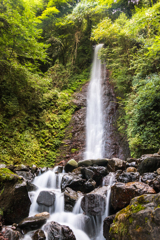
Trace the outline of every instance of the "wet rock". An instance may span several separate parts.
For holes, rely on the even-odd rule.
[[[87,168],[82,168],[81,172],[82,172],[83,177],[87,179],[88,180],[89,179],[93,179],[94,173],[95,175],[94,171],[93,171],[90,169],[86,167]]]
[[[15,173],[17,171],[29,171],[29,167],[22,164],[18,165],[16,165],[14,169]]]
[[[77,192],[68,187],[65,189],[64,195],[65,205],[65,209],[66,211],[70,211],[72,212],[76,202],[82,195],[83,197],[83,194],[79,191],[77,191]]]
[[[107,168],[102,166],[98,166],[94,167],[90,166],[92,167],[82,168],[81,173],[82,171],[83,178],[88,179],[86,180],[92,179],[96,181],[97,185],[100,185],[102,182],[102,178],[108,174]]]
[[[127,158],[127,163],[137,162],[137,159],[133,158]]]
[[[51,215],[47,212],[43,212],[36,214],[35,217],[44,217],[48,219],[50,216]]]
[[[48,238],[48,240],[53,240],[53,239],[57,240],[61,239],[62,240],[76,240],[76,239],[72,230],[67,226],[58,224],[58,223],[53,221],[48,223],[44,226],[44,230],[47,234]]]
[[[158,173],[144,173],[141,178],[141,181],[147,184],[153,188],[157,193],[160,192],[160,176],[158,175],[156,174]]]
[[[73,173],[67,173],[69,174],[64,174],[63,178],[62,176],[61,188],[62,192],[65,191],[65,188],[68,187],[76,191],[79,191],[84,192],[84,184],[86,180],[82,179],[80,176],[76,175]]]
[[[9,240],[20,240],[22,238],[22,234],[18,231],[11,228],[13,227],[3,227],[2,232],[2,237],[3,235],[4,239]]]
[[[134,167],[128,167],[126,170],[126,172],[137,172],[137,169]]]
[[[29,183],[27,180],[27,188],[28,192],[33,191],[34,191],[38,190],[38,187],[29,181]]]
[[[82,166],[83,168],[83,166],[86,167],[95,165],[102,166],[107,166],[108,162],[108,159],[92,159],[90,160],[83,160],[78,162],[78,167]]]
[[[46,237],[43,230],[38,230],[33,234],[32,239],[33,240],[45,240],[46,238]]]
[[[79,167],[75,169],[71,172],[82,177],[81,170],[82,172],[83,167]]]
[[[1,181],[0,188],[0,193],[1,191],[0,198],[0,206],[2,210],[3,208],[3,216],[6,224],[18,223],[20,221],[24,218],[28,216],[30,205],[31,204],[30,200],[28,196],[27,185],[25,181],[20,177],[16,174],[15,174],[8,169],[3,168],[1,169],[0,170],[0,183]]]
[[[78,167],[78,163],[73,159],[69,160],[65,166],[65,172],[73,172],[71,171]]]
[[[140,173],[141,174],[148,172],[153,172],[157,170],[160,166],[160,155],[156,154],[145,154],[147,155],[143,155],[141,158],[142,162],[139,164],[138,169],[138,170]]]
[[[96,182],[94,180],[90,179],[86,182],[85,181],[84,188],[84,192],[87,193],[88,193],[94,190],[96,186]]]
[[[26,233],[30,231],[39,229],[47,222],[48,216],[37,216],[39,217],[33,216],[35,217],[30,217],[26,218],[19,223],[18,226],[21,230],[23,230],[24,233]]]
[[[114,172],[118,170],[125,170],[126,168],[126,161],[124,161],[118,158],[113,158],[109,160],[108,161],[108,166],[107,167],[108,171]]]
[[[132,199],[129,205],[116,214],[114,222],[111,226],[110,231],[110,239],[121,240],[126,240],[130,239],[135,240],[159,240],[160,232],[160,207],[159,209],[160,201],[160,194],[156,194],[150,195],[143,195],[139,197]]]
[[[55,201],[55,193],[52,191],[41,191],[38,196],[37,201],[37,202],[39,205],[43,205],[47,207],[53,206]]]
[[[116,175],[112,172],[111,171],[108,175],[103,178],[103,186],[107,186],[111,184],[113,185],[117,180],[116,179]],[[121,170],[120,173],[122,172]],[[111,182],[112,179],[112,184]]]
[[[15,173],[19,176],[23,177],[25,180],[29,181],[33,181],[34,177],[34,175],[30,172],[32,171],[24,171],[18,170],[20,171],[15,171]]]
[[[100,216],[104,214],[106,206],[106,196],[108,188],[109,187],[104,186],[96,189],[90,193],[85,195],[82,199],[81,203],[81,207],[86,214],[94,216]]]
[[[109,235],[110,225],[112,224],[115,217],[115,215],[111,215],[109,216],[104,219],[103,226],[103,235],[106,240],[109,240]]]
[[[157,174],[160,175],[160,168],[157,169]]]
[[[121,174],[117,175],[117,181],[120,182],[126,183],[131,182],[138,182],[140,177],[140,174],[137,172],[124,172]]]
[[[156,193],[155,190],[148,185],[144,183],[140,182],[129,182],[127,183],[115,183],[111,188],[111,205],[113,206],[114,210],[122,209],[123,208],[129,204],[131,199],[137,196],[139,196],[145,194],[152,194]]]

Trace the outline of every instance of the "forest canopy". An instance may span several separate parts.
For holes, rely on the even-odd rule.
[[[76,107],[72,103],[73,93],[79,89],[84,83],[88,81],[93,51],[93,45],[100,43],[105,43],[100,56],[105,63],[110,75],[110,82],[114,85],[119,105],[119,118],[117,122],[119,130],[124,138],[127,136],[132,156],[137,157],[145,153],[154,153],[159,149],[160,143],[160,47],[160,0],[140,0],[135,1],[117,0],[99,0],[95,1],[87,0],[78,1],[74,0],[0,0],[0,103],[0,161],[13,164],[22,163],[53,166],[59,153],[59,147],[63,139],[66,128]]]

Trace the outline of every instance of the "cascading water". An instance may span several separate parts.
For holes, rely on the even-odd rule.
[[[64,194],[60,191],[61,182],[64,172],[59,174],[57,170],[57,166],[53,171],[50,170],[35,178],[33,183],[39,188],[34,192],[30,192],[31,204],[29,216],[33,216],[40,212],[46,211],[50,213],[50,217],[47,222],[54,221],[60,224],[65,225],[70,227],[74,233],[76,240],[103,240],[103,222],[104,218],[108,216],[109,212],[109,206],[111,187],[113,179],[114,174],[109,174],[108,177],[109,181],[103,185],[108,185],[108,190],[106,198],[106,210],[103,216],[93,217],[85,215],[82,210],[80,206],[82,197],[78,199],[72,212],[64,212]],[[91,79],[88,92],[87,107],[86,127],[87,133],[85,159],[94,159],[103,158],[103,132],[104,127],[102,113],[102,79],[103,81],[102,72],[102,67],[101,60],[98,59],[98,54],[99,50],[103,47],[103,44],[98,44],[95,48],[94,58]],[[55,194],[55,201],[53,205],[48,207],[37,204],[37,199],[41,191],[47,191]],[[30,234],[27,234],[24,239],[27,240],[31,240]]]
[[[103,44],[100,44],[95,47],[93,65],[91,74],[91,78],[88,90],[87,103],[86,125],[86,146],[85,159],[94,159],[103,158],[103,139],[104,127],[102,113],[102,79],[103,81],[102,72],[102,66],[101,61],[98,57],[98,54],[100,50],[103,46]]]

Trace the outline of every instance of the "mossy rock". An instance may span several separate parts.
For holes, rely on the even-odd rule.
[[[8,181],[13,181],[14,179],[15,182],[19,180],[19,183],[22,179],[22,178],[18,176],[18,175],[14,173],[10,170],[6,168],[1,168],[0,171],[0,182],[2,183]]]
[[[78,168],[78,164],[74,159],[70,159],[72,160],[69,160],[65,166],[65,171],[67,172],[71,172],[75,169]]]
[[[113,222],[113,223],[110,228],[110,239],[119,240],[142,240],[140,239],[150,240],[159,239],[160,231],[159,225],[160,213],[160,193],[152,195],[148,194],[133,198],[128,206],[117,213]],[[157,236],[157,238],[154,237]]]

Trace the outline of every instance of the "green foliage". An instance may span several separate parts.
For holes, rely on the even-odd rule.
[[[160,55],[159,47],[160,29],[159,20],[160,2],[157,2],[154,6],[147,5],[141,2],[140,5],[146,8],[134,8],[135,14],[129,20],[123,12],[113,23],[109,17],[102,20],[92,31],[92,38],[90,39],[100,42],[105,42],[105,47],[101,52],[101,58],[106,61],[107,68],[110,73],[110,80],[114,83],[115,89],[119,97],[117,99],[119,102],[120,108],[120,116],[118,121],[119,129],[123,134],[126,132],[128,137],[130,149],[133,156],[138,157],[142,154],[156,152],[159,148],[160,143],[159,138],[160,131],[159,112],[159,78],[158,71],[159,73]]]
[[[160,138],[159,140],[160,132],[160,111],[159,113],[160,105],[160,76],[156,74],[152,74],[144,79],[134,79],[134,87],[133,91],[129,96],[125,109],[126,109],[126,119],[128,124],[127,133],[131,150],[133,154],[140,155],[147,151],[150,152],[155,152],[159,149],[160,143]]]

